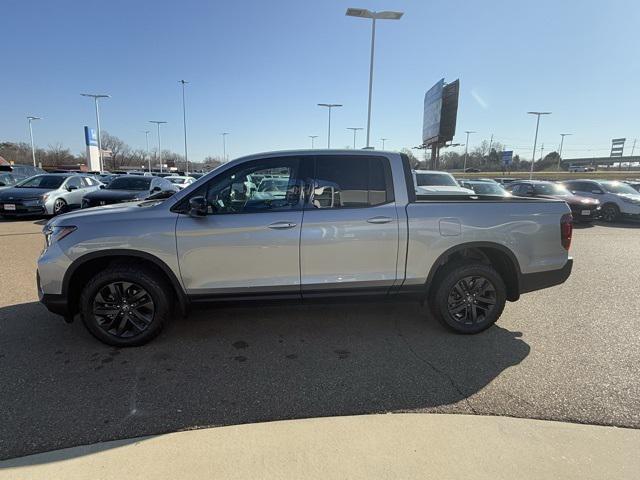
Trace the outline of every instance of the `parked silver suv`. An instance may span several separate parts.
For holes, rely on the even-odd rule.
[[[44,229],[46,247],[38,261],[38,288],[42,303],[71,322],[78,312],[91,333],[109,345],[128,346],[144,344],[158,334],[176,307],[184,313],[191,302],[262,299],[298,300],[317,297],[346,296],[427,301],[434,316],[446,326],[460,333],[476,333],[490,327],[500,316],[507,300],[514,301],[523,293],[563,283],[571,272],[572,260],[568,256],[572,227],[569,207],[562,201],[486,194],[416,195],[408,156],[374,151],[309,150],[268,153],[246,157],[223,165],[170,198],[92,208],[54,218]]]

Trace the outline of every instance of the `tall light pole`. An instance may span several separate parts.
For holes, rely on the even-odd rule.
[[[476,133],[478,132],[472,131],[465,131],[466,136],[465,151],[463,169],[463,173],[467,172],[466,171],[466,168],[468,156],[468,152],[469,138],[470,134]]]
[[[367,126],[366,144],[366,148],[370,148],[370,126],[371,116],[372,94],[373,73],[374,59],[375,38],[376,20],[398,20],[403,16],[404,12],[387,11],[377,12],[373,12],[367,9],[353,8],[348,8],[345,15],[349,16],[372,19],[372,29],[371,40],[370,61],[369,82],[368,101]]]
[[[187,148],[187,136],[186,117],[185,94],[185,85],[190,83],[184,80],[180,80],[179,82],[182,86],[182,95],[183,117],[184,141],[184,148],[186,167],[186,173],[188,176],[189,170],[189,166]]]
[[[149,151],[149,138],[148,138],[150,131],[146,130],[143,132],[145,133],[146,145],[146,154],[148,158],[148,170],[150,174],[151,172],[151,159]]]
[[[309,137],[311,140],[311,149],[315,148],[314,147],[314,141],[316,137],[317,139],[318,135],[309,135]]]
[[[347,127],[348,130],[352,130],[353,132],[353,149],[356,149],[356,135],[357,131],[362,130],[364,129],[361,127]]]
[[[380,139],[382,143],[382,150],[386,149],[385,148],[385,142],[390,139],[387,138],[382,138]]]
[[[559,157],[557,169],[560,170],[561,162],[562,158],[562,154],[564,138],[565,136],[569,136],[573,134],[569,133],[562,133],[560,134],[561,138],[561,141],[559,149]]]
[[[33,166],[36,167],[36,163],[35,150],[33,135],[32,126],[32,121],[41,119],[41,117],[29,116],[27,116],[29,128],[31,145],[32,154]]]
[[[110,95],[104,94],[95,94],[81,93],[81,96],[90,97],[94,99],[96,116],[97,128],[97,134],[99,154],[100,172],[104,171],[103,160],[103,155],[101,143],[101,130],[100,126],[99,105],[99,98],[110,98]]]
[[[316,105],[323,107],[327,107],[328,109],[328,131],[327,144],[327,148],[330,148],[331,122],[331,112],[332,108],[337,107],[342,107],[342,105],[340,104],[334,104],[320,103]]]
[[[157,121],[148,121],[157,125],[157,129],[158,151],[158,156],[160,168],[160,173],[164,172],[163,171],[163,168],[161,150],[160,124],[165,124],[168,122],[164,121],[159,121],[155,120]]]
[[[532,179],[535,160],[535,154],[537,143],[537,139],[539,127],[540,117],[542,115],[548,115],[552,112],[541,112],[531,111],[526,113],[537,116],[536,128],[534,140],[532,159],[531,163],[530,176],[530,180]]]
[[[226,151],[226,136],[230,133],[226,132],[221,133],[221,134],[223,142],[223,160],[225,164],[227,162]]]

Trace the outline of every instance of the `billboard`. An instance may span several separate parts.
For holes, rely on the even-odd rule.
[[[425,94],[424,101],[423,124],[423,132],[422,139],[424,145],[437,144],[442,144],[453,139],[455,133],[459,93],[459,80],[446,84],[442,78],[430,89]]]
[[[621,157],[623,156],[624,146],[626,139],[627,138],[615,138],[617,139],[612,139],[612,143],[610,157]]]
[[[513,151],[502,151],[502,161],[503,165],[509,165],[512,163],[513,155]]]

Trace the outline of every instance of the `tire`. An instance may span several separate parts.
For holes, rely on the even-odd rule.
[[[433,283],[434,288],[430,297],[431,310],[435,317],[444,325],[455,332],[463,334],[474,334],[485,330],[494,324],[502,313],[506,300],[506,288],[503,280],[496,270],[486,264],[461,262],[446,266],[443,271],[436,276]]]
[[[170,317],[171,309],[169,301],[172,296],[171,288],[157,273],[145,267],[127,266],[121,265],[107,268],[92,278],[83,289],[80,300],[80,309],[84,324],[91,334],[104,343],[118,347],[140,346],[150,341],[158,335]]]
[[[59,198],[54,201],[53,210],[52,216],[56,216],[65,212],[67,208],[67,204],[64,199]]]
[[[611,203],[607,203],[602,207],[601,214],[601,218],[606,222],[613,222],[617,220],[620,216],[620,211],[617,205]]]

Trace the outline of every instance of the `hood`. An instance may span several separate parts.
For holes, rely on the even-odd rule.
[[[69,225],[71,221],[85,217],[117,214],[125,212],[140,211],[144,209],[140,207],[138,202],[130,202],[132,203],[120,204],[114,204],[90,208],[75,210],[52,218],[48,223],[50,225],[64,224]]]
[[[119,201],[131,199],[143,199],[149,196],[149,192],[146,190],[142,191],[138,190],[127,190],[105,189],[100,189],[93,192],[86,194],[85,198],[93,200],[104,200]]]
[[[0,200],[4,201],[11,200],[18,200],[30,198],[34,198],[41,197],[42,195],[57,189],[35,188],[22,188],[11,187],[0,190]]]
[[[463,187],[451,186],[417,186],[416,189],[416,193],[420,195],[424,195],[435,194],[439,195],[442,194],[449,194],[458,195],[465,194],[476,195],[474,191]]]

